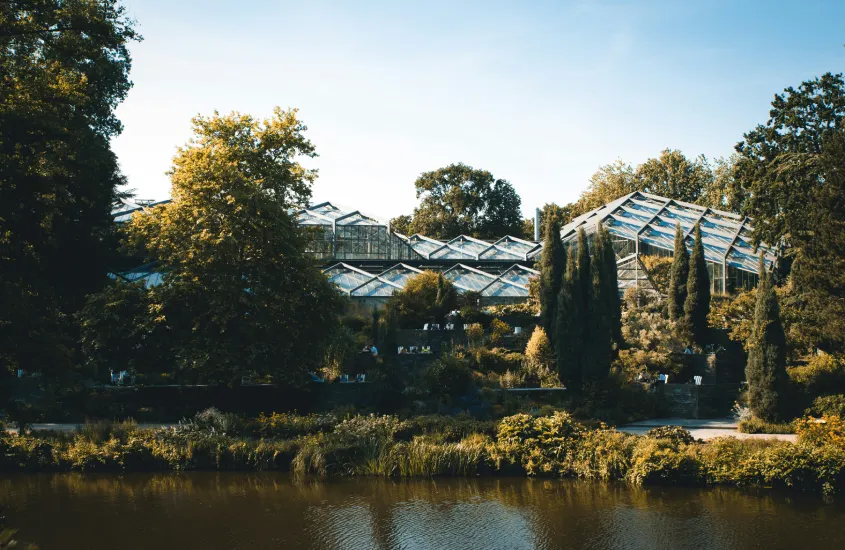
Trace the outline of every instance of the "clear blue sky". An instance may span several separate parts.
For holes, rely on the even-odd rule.
[[[576,199],[598,167],[620,158],[635,165],[669,147],[710,157],[727,156],[745,131],[766,120],[773,94],[829,71],[845,72],[845,0],[812,1],[522,2],[378,2],[125,0],[145,40],[132,46],[134,87],[117,111],[126,129],[113,143],[123,170],[139,198],[166,198],[169,194],[167,171],[176,148],[190,138],[190,119],[197,114],[238,111],[265,118],[275,106],[297,107],[320,156],[309,164],[320,169],[313,199],[339,202],[385,218],[410,212],[415,204],[413,182],[420,173],[460,161],[513,182],[527,214],[546,202],[566,203]]]

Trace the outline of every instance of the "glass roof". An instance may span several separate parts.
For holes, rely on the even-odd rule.
[[[398,264],[380,273],[370,273],[344,263],[338,263],[322,271],[343,293],[353,297],[388,297],[401,290],[410,278],[423,271],[404,264]],[[462,264],[457,264],[442,272],[454,285],[460,294],[469,291],[479,292],[484,296],[503,296],[528,298],[528,278],[539,276],[538,271],[516,264],[499,274],[488,273]]]
[[[582,227],[586,230],[594,230],[596,223],[602,222],[611,234],[628,239],[637,239],[650,245],[668,250],[673,250],[676,224],[680,223],[687,246],[690,250],[694,242],[692,234],[696,223],[700,223],[705,259],[715,263],[725,263],[746,271],[757,273],[758,255],[762,250],[769,268],[775,264],[776,256],[771,247],[764,245],[755,250],[750,244],[750,220],[739,215],[639,192],[634,192],[574,219],[561,229],[561,235],[565,242],[576,238],[577,230]]]
[[[355,211],[343,209],[329,202],[325,202],[299,210],[296,214],[298,223],[305,225],[357,225],[380,226],[387,226],[387,224],[379,221],[374,218],[367,216],[356,210]]]

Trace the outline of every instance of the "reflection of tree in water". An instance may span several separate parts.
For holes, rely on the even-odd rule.
[[[328,548],[464,547],[487,548],[514,547],[647,547],[680,548],[709,547],[741,548],[790,542],[803,548],[807,539],[842,541],[839,526],[845,519],[843,506],[825,506],[817,497],[765,492],[750,494],[731,489],[635,488],[623,483],[507,478],[439,478],[432,480],[353,479],[324,481],[296,480],[280,473],[194,473],[111,476],[72,474],[0,477],[0,506],[5,506],[24,539],[36,539],[42,548],[67,547],[61,533],[95,533],[103,548],[125,547],[126,525],[149,527],[133,536],[134,548],[157,546],[161,550],[180,547],[229,548],[232,541],[262,541],[266,544]],[[38,528],[41,517],[55,518],[53,532],[42,532]]]

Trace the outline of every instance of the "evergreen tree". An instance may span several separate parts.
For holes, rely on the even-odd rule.
[[[592,296],[591,263],[589,248],[586,235],[583,228],[579,228],[577,236],[577,265],[579,276],[579,287],[576,294],[580,297],[581,305],[586,319],[586,315]]]
[[[603,256],[603,277],[605,288],[605,310],[609,319],[612,337],[614,342],[618,344],[622,344],[621,323],[621,303],[618,286],[618,276],[616,258],[616,254],[613,245],[613,239],[611,234],[608,230],[603,230],[604,237]]]
[[[604,379],[609,373],[612,354],[612,341],[611,314],[609,306],[606,267],[604,259],[604,251],[607,244],[603,227],[599,224],[594,239],[588,276],[591,283],[590,292],[591,296],[586,305],[587,318],[585,325],[587,329],[584,341],[584,379],[595,381]],[[587,275],[586,270],[581,276]]]
[[[700,225],[696,224],[694,234],[694,241],[693,249],[690,259],[690,268],[687,283],[686,297],[684,305],[684,316],[682,326],[682,333],[690,344],[704,345],[707,334],[707,319],[710,307],[710,283],[704,253]]]
[[[581,354],[583,347],[581,340],[583,335],[581,316],[580,299],[577,292],[580,287],[579,276],[575,254],[569,254],[567,262],[567,266],[559,294],[557,307],[556,332],[553,339],[557,360],[557,365],[560,379],[567,388],[576,391],[580,388],[582,371]]]
[[[540,268],[540,297],[541,325],[545,330],[547,334],[555,334],[554,324],[557,316],[556,312],[557,300],[566,264],[566,251],[560,237],[560,227],[557,219],[550,217],[545,225],[544,246]]]
[[[687,282],[689,274],[689,266],[690,262],[689,255],[685,245],[684,234],[679,222],[676,227],[676,231],[674,247],[674,256],[671,268],[670,282],[668,292],[668,306],[670,319],[677,322],[683,317],[685,303],[687,292]]]
[[[782,402],[788,382],[786,370],[786,340],[780,317],[778,300],[776,292],[761,255],[759,267],[760,281],[758,287],[751,347],[746,368],[746,376],[748,384],[748,399],[749,407],[756,416],[767,421],[777,420],[782,410]]]

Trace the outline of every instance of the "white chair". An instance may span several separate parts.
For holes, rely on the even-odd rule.
[[[429,330],[429,325],[430,327],[429,323],[425,323],[427,324],[424,324],[423,330]]]
[[[695,385],[699,385],[699,387],[702,383],[703,377],[701,376],[694,376]]]
[[[522,327],[515,327],[514,330],[514,334],[521,334],[522,331]]]

